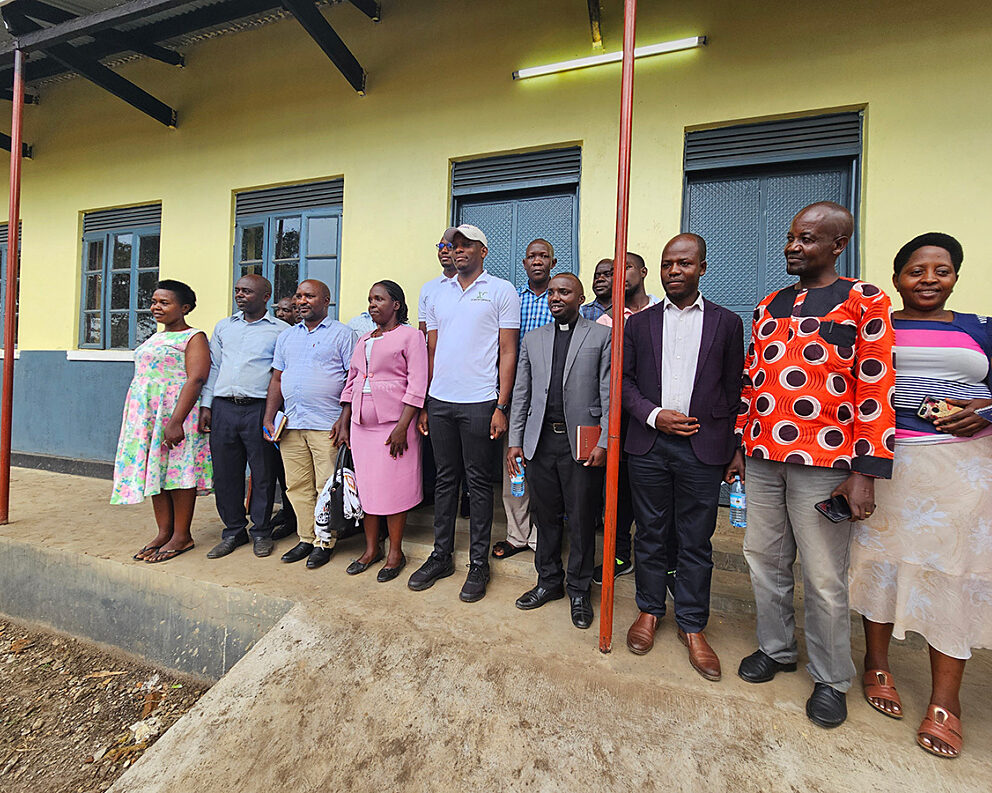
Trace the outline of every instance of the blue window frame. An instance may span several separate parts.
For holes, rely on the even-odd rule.
[[[110,230],[84,233],[83,248],[80,328],[79,347],[92,349],[134,349],[156,331],[156,324],[149,311],[151,298],[159,277],[160,225],[115,228]]]
[[[308,279],[320,280],[328,286],[331,296],[328,317],[338,318],[341,207],[323,207],[242,216],[237,219],[234,255],[234,281],[246,274],[260,274],[273,284],[272,305],[284,297],[294,295],[299,282]]]

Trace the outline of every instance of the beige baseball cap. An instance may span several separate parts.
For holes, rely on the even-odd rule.
[[[484,247],[488,248],[488,242],[486,236],[482,230],[473,225],[467,224],[463,224],[456,227],[449,228],[444,234],[444,239],[450,242],[454,242],[454,234],[459,233],[468,239],[481,242]]]

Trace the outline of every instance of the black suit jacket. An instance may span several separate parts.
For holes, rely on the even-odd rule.
[[[699,423],[699,430],[690,438],[693,451],[702,463],[725,466],[731,460],[737,444],[733,430],[739,409],[744,359],[743,323],[738,315],[704,298],[702,335],[689,412]],[[659,431],[646,425],[651,410],[661,405],[664,302],[630,316],[625,325],[622,406],[631,416],[624,447],[627,454],[644,455],[650,450]]]

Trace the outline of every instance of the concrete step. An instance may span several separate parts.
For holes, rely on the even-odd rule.
[[[714,614],[742,616],[755,614],[754,600],[747,565],[742,552],[743,530],[732,527],[729,522],[729,510],[720,508],[716,533],[712,539],[714,571],[711,589],[711,609]],[[433,509],[429,506],[410,512],[404,539],[404,549],[412,568],[426,559],[433,549]],[[521,593],[534,584],[536,577],[533,552],[524,551],[508,559],[491,561],[494,576],[508,576],[520,580]],[[456,577],[462,574],[468,565],[469,521],[459,517],[456,522],[455,553]],[[635,594],[634,574],[619,577],[616,581],[615,598],[633,601]],[[494,543],[505,537],[506,525],[501,505],[495,505],[492,538]],[[797,578],[795,597],[798,611],[802,606],[802,590],[801,571],[797,563],[795,571]],[[355,554],[360,553],[361,540],[351,539],[342,542],[341,550],[355,548]],[[602,559],[602,534],[597,536],[597,561]],[[598,596],[599,586],[594,586],[594,597]]]

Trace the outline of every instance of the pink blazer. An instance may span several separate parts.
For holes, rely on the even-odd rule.
[[[370,366],[366,367],[365,344],[372,332],[364,334],[355,345],[345,386],[340,397],[340,403],[352,403],[352,421],[360,424],[364,385],[367,372],[371,382],[371,396],[379,423],[395,422],[400,419],[404,405],[410,405],[419,409],[424,406],[428,376],[428,357],[425,337],[419,330],[408,325],[401,325],[376,340],[372,346]]]

